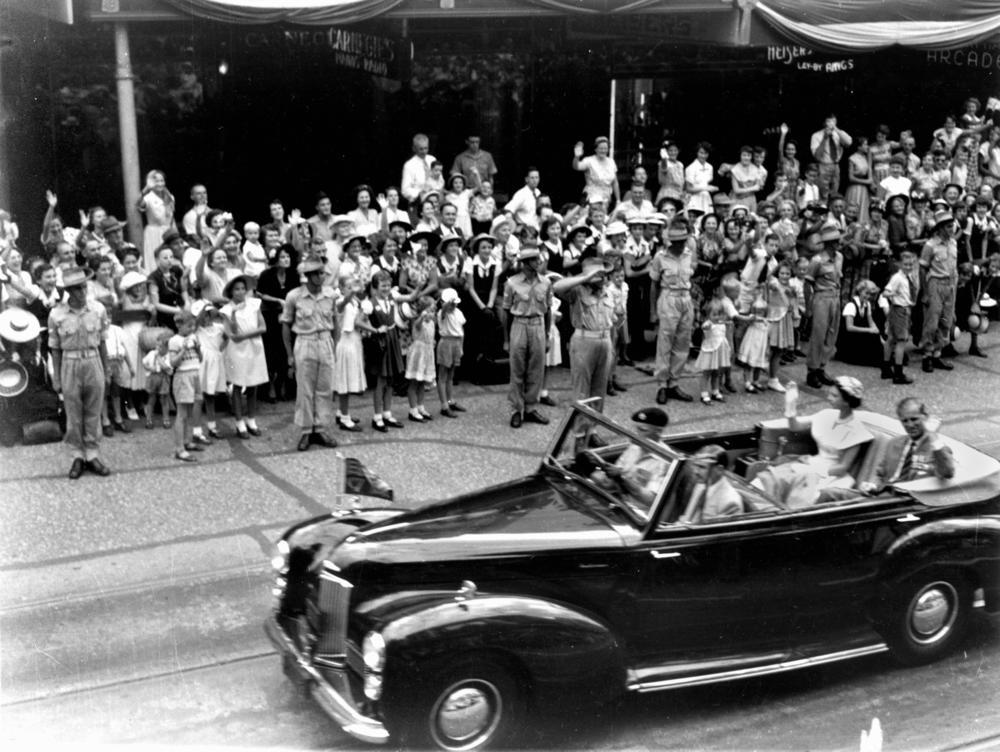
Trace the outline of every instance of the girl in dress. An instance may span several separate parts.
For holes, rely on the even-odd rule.
[[[455,206],[457,210],[457,218],[456,225],[465,237],[472,237],[472,225],[470,211],[470,200],[473,192],[466,187],[466,179],[461,172],[451,174],[447,182],[447,191],[444,196],[444,201]]]
[[[147,223],[143,233],[142,258],[144,268],[151,270],[155,267],[154,253],[161,246],[164,233],[174,226],[175,199],[166,186],[164,173],[158,170],[151,170],[146,177],[146,183],[137,205],[138,210],[146,214]]]
[[[395,237],[385,237],[378,242],[378,256],[373,260],[371,268],[371,278],[373,282],[379,272],[385,273],[390,279],[390,287],[398,287],[401,268],[399,256],[399,244]]]
[[[631,365],[636,361],[646,360],[650,355],[650,345],[645,340],[644,333],[648,323],[650,306],[649,295],[649,266],[652,256],[649,244],[643,236],[646,220],[642,217],[634,217],[627,222],[630,234],[623,255],[623,267],[625,282],[629,287],[627,306],[628,349],[627,356],[623,361],[624,365]]]
[[[493,219],[496,215],[496,201],[493,195],[493,186],[490,180],[481,180],[479,191],[471,198],[469,208],[472,230],[477,234],[489,232]]]
[[[196,336],[202,356],[199,375],[202,388],[204,408],[203,412],[199,401],[195,403],[192,416],[193,430],[193,441],[198,444],[208,445],[212,441],[207,437],[220,438],[216,418],[216,400],[218,396],[227,394],[228,388],[223,352],[227,344],[226,331],[222,314],[216,307],[203,301],[196,301],[192,305],[192,312],[196,317]],[[201,422],[202,411],[207,419],[203,430]]]
[[[147,280],[146,276],[140,272],[132,271],[125,274],[120,282],[121,296],[121,326],[130,361],[135,365],[131,379],[123,390],[127,417],[131,420],[139,420],[135,407],[140,402],[138,393],[145,390],[145,371],[139,366],[143,354],[140,350],[140,333],[150,322],[154,313],[154,308],[149,298]],[[153,415],[146,415],[146,426],[151,428]]]
[[[731,349],[727,336],[728,323],[724,304],[721,298],[716,297],[709,302],[705,320],[702,325],[703,335],[700,351],[695,365],[701,374],[701,402],[709,406],[713,400],[724,403],[725,399],[721,391],[724,371],[731,366]]]
[[[131,433],[132,429],[123,419],[121,405],[121,391],[129,385],[133,370],[138,366],[130,361],[121,326],[110,324],[105,337],[108,367],[111,372],[111,378],[107,390],[107,396],[102,405],[102,424],[105,436],[112,436],[115,429],[124,433]],[[169,415],[169,396],[163,407],[164,415]],[[169,379],[166,387],[169,394]]]
[[[360,424],[354,421],[349,412],[350,394],[362,394],[367,388],[361,331],[374,332],[373,328],[364,319],[360,297],[363,287],[359,279],[353,278],[341,278],[340,289],[341,295],[337,302],[339,335],[336,345],[333,373],[333,390],[338,396],[338,409],[336,415],[336,423],[341,430],[358,432],[362,430]]]
[[[869,146],[869,152],[872,170],[873,183],[877,185],[885,178],[889,176],[889,167],[893,149],[899,147],[899,143],[889,140],[890,129],[888,125],[883,124],[878,127],[874,142]]]
[[[433,420],[423,403],[425,387],[436,379],[435,350],[435,333],[436,329],[435,300],[428,295],[419,297],[417,315],[411,325],[411,341],[407,355],[405,376],[409,381],[408,388],[409,420],[418,423]]]
[[[801,174],[801,167],[800,162],[797,158],[797,142],[787,138],[789,130],[787,124],[782,123],[779,129],[780,133],[778,150],[779,156],[777,172],[785,175],[787,180],[785,188],[784,199],[795,201]]]
[[[762,290],[753,301],[750,312],[750,322],[740,344],[739,351],[739,359],[745,366],[745,391],[753,395],[767,388],[761,380],[765,371],[769,366],[769,341],[770,323],[768,319],[768,302]]]
[[[113,277],[113,268],[111,260],[106,257],[96,257],[90,261],[88,265],[94,272],[94,277],[87,281],[88,297],[101,303],[110,314],[117,308],[119,300]]]
[[[837,360],[847,363],[876,367],[880,367],[883,362],[883,347],[880,331],[874,320],[871,301],[877,297],[879,290],[878,286],[869,280],[861,280],[855,285],[853,297],[847,302],[842,311],[842,321],[838,334]]]
[[[496,305],[498,294],[498,279],[500,264],[492,255],[496,240],[487,234],[480,234],[473,238],[469,246],[472,256],[465,263],[464,273],[467,296],[465,357],[473,382],[479,379],[479,356],[493,358],[501,348],[502,337]]]
[[[403,425],[393,417],[391,410],[394,383],[404,372],[404,364],[396,325],[397,307],[392,298],[392,278],[384,271],[377,271],[373,277],[371,285],[371,311],[368,315],[373,334],[364,340],[364,360],[369,375],[374,379],[373,400],[374,413],[371,427],[380,432],[387,432],[389,427],[401,429]]]
[[[231,399],[238,437],[242,439],[262,435],[256,422],[257,402],[257,386],[269,382],[263,340],[266,327],[261,309],[261,300],[248,294],[254,281],[246,275],[240,275],[229,282],[223,290],[223,296],[230,301],[221,310],[229,343],[225,350],[224,357],[228,380],[232,386]]]
[[[665,141],[660,151],[660,159],[658,163],[658,179],[660,188],[656,198],[657,203],[664,198],[668,197],[679,199],[683,202],[684,196],[684,187],[685,175],[683,163],[678,159],[680,150],[677,143],[670,141]]]
[[[455,371],[462,359],[462,345],[464,337],[465,316],[458,307],[460,300],[458,292],[453,288],[445,288],[441,294],[441,308],[437,315],[437,321],[440,337],[437,346],[436,357],[438,380],[437,384],[442,416],[454,418],[461,412],[465,412],[465,408],[455,402],[452,394]]]
[[[267,267],[268,259],[267,253],[260,243],[260,227],[258,223],[250,221],[244,224],[244,243],[242,249],[242,257],[244,264],[244,272],[256,280]]]
[[[145,412],[147,416],[153,415],[157,399],[159,399],[163,421],[163,427],[169,429],[172,425],[169,418],[170,410],[170,397],[172,368],[168,351],[168,343],[173,333],[171,329],[160,333],[156,341],[156,348],[148,352],[143,358],[141,365],[146,373],[146,384],[147,398]],[[147,429],[152,427],[151,421],[147,421]]]
[[[848,169],[849,185],[845,197],[847,203],[859,206],[859,218],[862,223],[868,222],[869,203],[875,183],[872,179],[871,165],[867,138],[859,135],[855,151],[848,157]]]
[[[791,287],[792,267],[786,260],[779,264],[776,274],[768,282],[768,309],[770,357],[768,389],[781,393],[786,391],[779,379],[777,373],[780,365],[787,353],[794,349],[794,333],[798,320],[798,313],[795,292]]]

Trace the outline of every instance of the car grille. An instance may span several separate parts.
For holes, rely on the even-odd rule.
[[[314,649],[314,655],[322,655],[328,658],[345,655],[347,646],[347,629],[350,599],[353,584],[324,570],[319,579],[318,595],[315,601],[310,600],[307,609],[308,620],[314,632],[318,637]]]

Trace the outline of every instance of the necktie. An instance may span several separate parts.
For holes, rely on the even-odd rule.
[[[912,475],[914,454],[915,454],[916,442],[911,440],[899,471],[897,479],[901,481],[905,481],[910,480]]]
[[[915,283],[912,277],[906,274],[907,283],[908,282],[910,297],[910,301],[911,305],[916,304],[917,294],[917,288]]]

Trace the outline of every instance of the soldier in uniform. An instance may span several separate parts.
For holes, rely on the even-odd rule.
[[[103,305],[87,298],[87,275],[84,269],[73,267],[63,271],[63,286],[68,296],[67,302],[58,304],[49,314],[48,323],[49,346],[53,362],[53,389],[62,394],[66,418],[65,443],[71,448],[73,459],[69,474],[69,479],[78,479],[86,468],[99,476],[107,476],[111,472],[99,457],[99,442],[101,434],[101,411],[107,382],[110,378],[104,341],[109,325],[108,315]]]
[[[538,402],[544,374],[546,342],[550,324],[552,296],[552,284],[547,277],[539,275],[538,270],[542,262],[538,246],[526,245],[519,252],[520,271],[508,278],[504,286],[502,313],[505,336],[504,349],[509,352],[510,370],[509,400],[512,412],[510,426],[517,429],[525,421],[548,425],[549,420],[533,406]]]
[[[605,395],[614,356],[611,333],[616,321],[624,314],[621,305],[617,304],[605,284],[607,271],[603,259],[596,257],[589,257],[583,260],[580,274],[558,280],[553,286],[553,292],[566,300],[570,306],[570,316],[574,331],[569,344],[571,378],[576,400]]]
[[[694,319],[694,310],[691,294],[691,279],[695,265],[694,255],[687,245],[689,232],[686,221],[679,218],[663,231],[665,247],[657,253],[650,264],[651,290],[651,322],[658,327],[655,360],[655,374],[659,384],[656,395],[656,402],[664,405],[668,399],[690,402],[693,398],[679,387],[678,382],[688,358]]]
[[[297,392],[294,422],[301,428],[301,436],[297,446],[298,451],[306,451],[311,444],[336,448],[337,442],[326,432],[333,416],[332,406],[336,292],[323,284],[325,268],[322,259],[310,257],[300,265],[299,272],[304,281],[302,285],[288,293],[281,316],[283,340],[288,359],[288,367],[295,371]],[[293,349],[292,332],[296,335]]]

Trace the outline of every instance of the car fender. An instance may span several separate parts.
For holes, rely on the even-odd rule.
[[[1000,515],[982,515],[974,517],[960,517],[940,519],[922,524],[908,531],[889,546],[879,571],[879,583],[872,608],[876,623],[886,616],[886,609],[891,605],[893,592],[902,582],[931,567],[946,567],[961,570],[969,576],[971,585],[984,591],[986,610],[992,613],[1000,612]]]
[[[393,695],[403,701],[425,681],[460,656],[486,654],[504,659],[522,680],[531,700],[541,706],[553,701],[567,703],[572,697],[582,702],[607,700],[624,692],[626,683],[626,663],[620,644],[610,628],[594,616],[553,600],[509,595],[478,595],[462,600],[456,598],[453,591],[449,600],[410,610],[385,624],[381,631],[386,644],[385,698],[391,703]]]
[[[395,508],[375,508],[344,510],[320,515],[299,523],[286,530],[281,539],[287,543],[290,549],[305,549],[312,552],[310,564],[314,561],[319,565],[332,548],[346,536],[369,524],[386,520],[404,513],[405,509]]]

